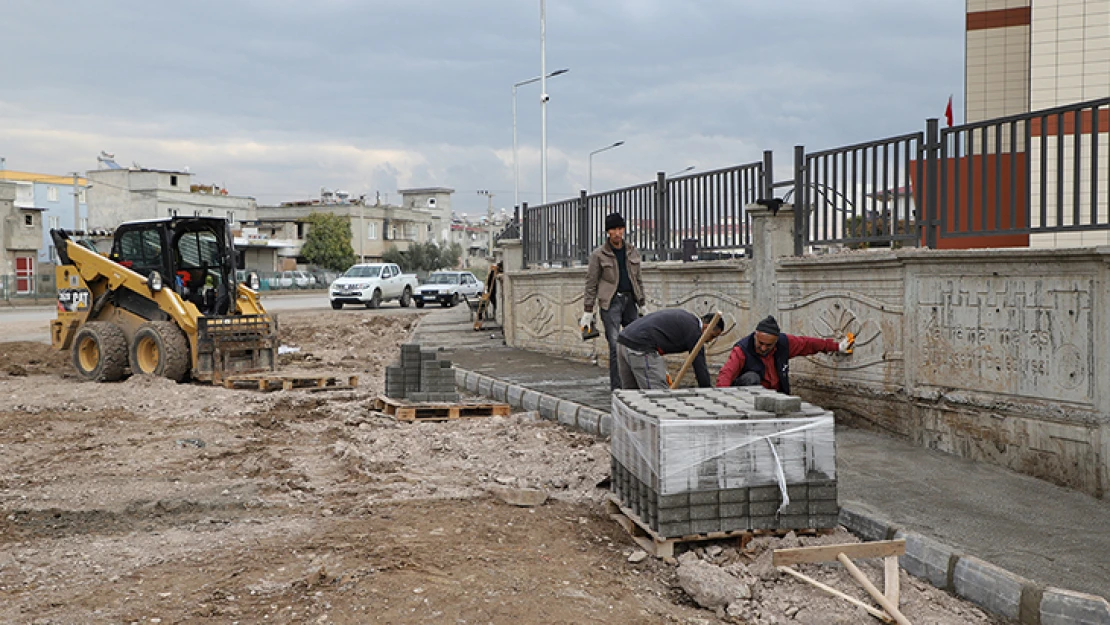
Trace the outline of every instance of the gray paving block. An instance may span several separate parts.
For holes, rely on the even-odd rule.
[[[695,491],[689,493],[689,504],[692,506],[710,505],[715,506],[719,503],[718,491],[714,490],[707,491]]]
[[[711,518],[713,519],[695,520],[690,520],[690,529],[692,533],[699,534],[703,534],[722,531],[721,530],[720,518]]]
[[[839,524],[839,517],[834,514],[829,515],[809,515],[809,527],[817,529],[835,529]]]
[[[688,508],[690,521],[698,520],[719,519],[719,509],[718,505],[715,504],[711,505],[692,505]]]
[[[745,488],[735,488],[731,489],[723,489],[719,491],[719,500],[721,504],[736,503],[745,503],[749,501],[749,489]]]
[[[778,504],[781,499],[781,492],[777,486],[762,486],[760,487],[753,487],[749,489],[749,501],[754,502],[761,502],[772,501]]]
[[[796,515],[783,514],[778,517],[779,529],[805,529],[810,528],[810,517],[805,514]]]
[[[949,583],[949,572],[952,560],[960,555],[953,548],[925,536],[912,532],[898,531],[894,534],[894,539],[906,539],[906,554],[899,557],[900,566],[910,574],[928,581],[936,587],[946,590],[951,590]]]
[[[688,493],[679,493],[681,494],[667,495],[659,495],[657,501],[657,506],[659,509],[678,508],[687,508],[690,504]]]
[[[1043,592],[1040,603],[1040,625],[1110,625],[1110,602],[1101,597],[1052,587],[1048,587]]]
[[[687,506],[682,508],[675,508],[659,509],[656,516],[659,523],[670,523],[690,520],[690,510]]]
[[[760,501],[758,502],[752,502],[749,504],[749,508],[751,516],[774,516],[778,514],[779,502]]]
[[[577,428],[577,416],[579,409],[579,405],[573,402],[568,401],[564,401],[559,404],[557,420],[561,425],[573,428]]]
[[[679,537],[691,534],[692,532],[689,521],[665,523],[659,523],[655,530],[659,535],[666,538]]]
[[[839,512],[839,505],[835,500],[829,501],[816,501],[808,500],[807,511],[809,515],[828,515],[837,516]]]
[[[746,519],[749,515],[749,504],[745,503],[721,503],[719,507],[719,514],[720,518],[737,518],[742,517]]]
[[[778,521],[777,517],[771,516],[756,516],[752,515],[750,525],[752,530],[772,530],[778,528]]]
[[[1020,605],[1023,587],[1031,582],[999,567],[971,556],[961,556],[956,563],[952,577],[953,589],[956,594],[978,605],[987,611],[1014,620],[1018,619],[1020,612]]]

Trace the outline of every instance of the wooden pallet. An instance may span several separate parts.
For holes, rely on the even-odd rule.
[[[247,374],[224,377],[222,384],[226,389],[248,389],[265,391],[303,389],[312,391],[321,390],[337,390],[357,387],[358,376],[349,376],[342,378],[335,376],[315,376],[304,374]]]
[[[384,396],[380,396],[375,399],[374,404],[375,409],[402,421],[444,421],[463,418],[499,416],[508,416],[511,411],[510,405],[504,403],[472,402],[449,403],[445,402],[428,402],[412,403]]]
[[[619,501],[613,494],[606,499],[607,514],[626,530],[633,540],[650,555],[662,559],[674,557],[674,549],[677,544],[716,540],[737,540],[739,549],[743,549],[754,538],[760,536],[783,536],[792,531],[797,535],[829,535],[833,530],[804,529],[800,530],[741,530],[713,532],[702,534],[694,534],[668,538],[660,536],[648,526],[631,510],[621,505]]]

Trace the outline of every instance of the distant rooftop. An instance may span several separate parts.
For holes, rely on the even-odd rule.
[[[10,170],[0,170],[0,180],[5,180],[21,182],[35,182],[51,184],[65,184],[69,185],[73,184],[73,177],[48,174],[43,174]],[[88,184],[84,177],[78,177],[78,184],[82,186]]]
[[[428,187],[424,188],[399,189],[397,193],[404,194],[439,193],[455,193],[454,189],[443,187]]]

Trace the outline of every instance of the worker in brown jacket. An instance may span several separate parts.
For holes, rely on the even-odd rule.
[[[584,294],[584,312],[580,320],[579,327],[588,327],[593,320],[595,301],[599,307],[609,349],[609,373],[611,389],[620,389],[621,385],[617,362],[617,340],[621,330],[640,317],[640,309],[645,303],[641,271],[641,256],[637,249],[624,240],[626,222],[619,213],[612,213],[605,218],[606,241],[592,252],[589,259]]]

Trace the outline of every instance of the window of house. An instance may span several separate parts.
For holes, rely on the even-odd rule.
[[[390,228],[390,239],[396,240],[397,236],[397,229],[395,225],[391,225]]]
[[[178,183],[178,179],[176,175],[171,175],[170,178],[170,186],[174,186],[176,187]]]
[[[409,223],[404,224],[404,238],[408,240],[412,240],[416,238],[416,228],[415,224]]]
[[[58,192],[58,188],[55,186],[50,186],[47,190],[47,200],[53,202],[57,202],[59,197]]]
[[[87,196],[86,189],[82,188],[83,189],[80,189],[78,197],[79,197],[79,202],[82,203],[87,203],[87,199],[86,198]]]
[[[88,230],[88,219],[86,218],[81,218],[80,221],[80,230],[83,231],[87,232]]]
[[[377,224],[373,222],[368,224],[367,235],[368,240],[377,240]]]
[[[60,218],[56,216],[49,216],[48,219],[49,229],[56,229],[60,228]]]
[[[29,227],[34,225],[34,218],[33,214],[29,213],[24,215],[24,225]]]

